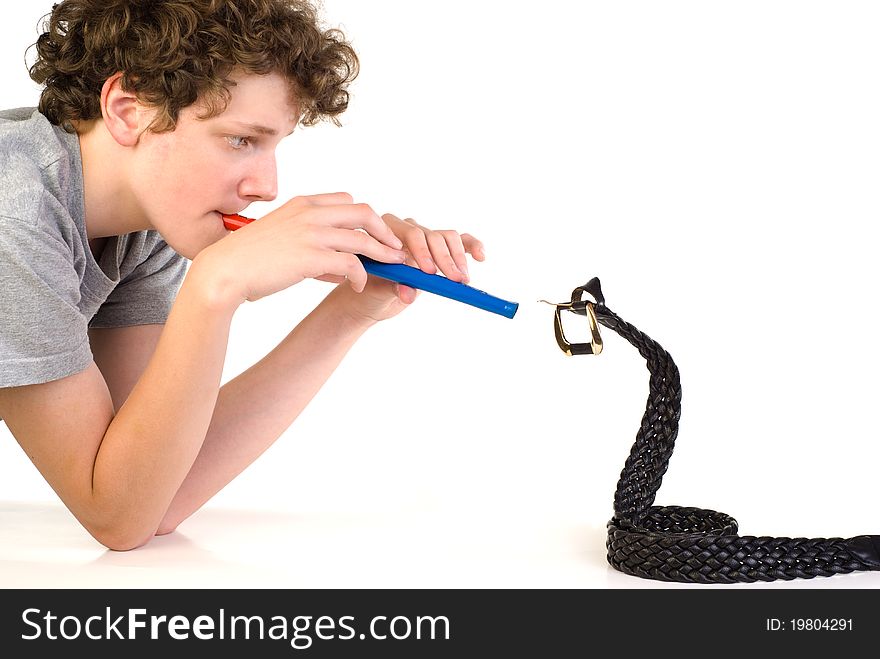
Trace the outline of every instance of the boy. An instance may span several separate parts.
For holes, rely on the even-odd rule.
[[[417,297],[415,290],[366,276],[356,253],[386,262],[404,262],[467,283],[466,253],[483,261],[482,244],[467,234],[429,230],[412,221],[377,213],[343,193],[296,197],[254,223],[230,234],[220,214],[241,212],[253,201],[273,200],[277,193],[275,147],[298,126],[336,118],[348,105],[347,87],[357,74],[358,59],[340,31],[320,29],[313,6],[296,0],[64,0],[53,7],[30,76],[45,87],[38,107],[0,114],[0,417],[63,502],[96,540],[115,551],[139,547],[154,535],[171,532],[269,447],[295,420],[360,335],[377,322],[395,316]],[[266,357],[221,388],[220,381],[232,316],[239,305],[280,291],[309,277],[340,284]]]

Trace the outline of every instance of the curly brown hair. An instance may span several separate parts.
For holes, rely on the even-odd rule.
[[[122,87],[159,111],[150,129],[157,133],[174,129],[180,110],[199,101],[207,106],[202,118],[215,116],[225,109],[229,99],[230,75],[234,70],[257,74],[279,73],[288,80],[301,113],[299,123],[308,127],[328,118],[338,126],[338,117],[349,104],[348,84],[358,75],[359,59],[339,29],[321,29],[315,8],[310,2],[294,0],[62,0],[44,18],[43,30],[34,46],[38,57],[29,70],[32,80],[44,85],[38,109],[53,123],[75,133],[74,121],[100,118],[100,95],[105,80],[122,71]]]

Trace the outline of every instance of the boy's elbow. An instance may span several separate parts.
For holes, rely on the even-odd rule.
[[[129,532],[121,531],[107,531],[99,534],[91,533],[102,545],[114,551],[128,551],[142,547],[149,543],[153,537],[170,534],[176,530],[176,526],[161,526],[157,529],[144,532],[141,530],[134,530]]]
[[[150,533],[146,534],[141,531],[125,532],[127,531],[109,529],[104,531],[98,532],[90,530],[91,535],[101,544],[110,550],[122,552],[139,548],[147,544],[154,534]]]
[[[115,551],[129,551],[144,546],[158,533],[155,528],[148,528],[142,525],[135,525],[123,523],[108,523],[86,524],[86,529],[92,536],[96,540],[108,549]]]
[[[165,525],[163,524],[156,530],[154,535],[159,536],[166,535],[171,533],[175,531],[177,527],[176,525]]]

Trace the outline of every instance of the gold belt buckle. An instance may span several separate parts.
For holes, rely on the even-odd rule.
[[[600,304],[604,302],[598,279],[594,278],[587,285],[575,289],[570,302],[555,303],[544,300],[538,301],[555,307],[554,322],[554,332],[557,343],[562,351],[568,356],[584,354],[600,355],[603,349],[603,344],[595,309],[596,302],[581,299],[585,292],[591,292]],[[591,339],[590,343],[572,343],[565,337],[561,316],[563,309],[579,315],[586,315],[589,324]]]

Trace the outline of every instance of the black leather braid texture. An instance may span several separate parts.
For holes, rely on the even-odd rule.
[[[573,301],[585,291],[591,292],[596,299],[593,309],[599,324],[614,331],[636,348],[645,360],[650,376],[647,404],[635,441],[621,473],[614,499],[614,515],[607,525],[607,560],[615,569],[630,575],[656,580],[707,584],[789,580],[880,569],[880,535],[864,535],[851,538],[800,538],[739,536],[737,521],[727,514],[701,508],[652,505],[671,458],[679,427],[682,393],[678,369],[669,353],[658,343],[613,312],[605,304],[598,279],[594,278],[589,284],[574,290]]]

